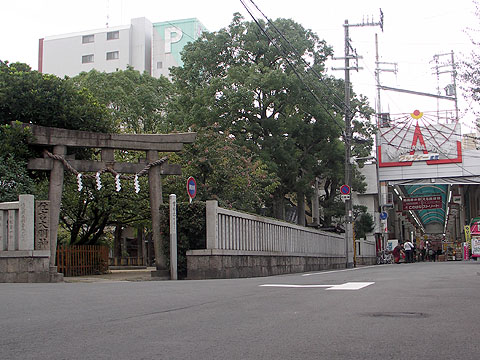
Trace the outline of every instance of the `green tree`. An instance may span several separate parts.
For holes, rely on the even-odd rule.
[[[235,14],[231,26],[216,33],[205,33],[200,39],[186,46],[182,56],[184,67],[173,69],[173,80],[179,95],[175,100],[172,113],[175,122],[186,128],[195,124],[200,127],[215,126],[220,133],[228,133],[237,143],[247,147],[260,158],[267,168],[280,181],[271,199],[264,199],[275,217],[283,218],[284,200],[287,194],[296,193],[299,202],[303,202],[303,196],[310,191],[314,176],[324,176],[331,171],[318,165],[319,161],[327,162],[336,159],[337,151],[333,154],[324,148],[341,150],[342,116],[343,81],[334,79],[325,75],[325,60],[333,52],[317,35],[291,20],[279,19],[271,23],[261,25],[269,35],[270,39],[265,36],[255,22],[245,22],[239,14]],[[286,42],[277,34],[278,29],[290,42]],[[362,99],[351,102],[356,105],[365,105]],[[359,112],[357,106],[356,113],[368,117],[368,114]]]
[[[24,129],[10,125],[11,122],[18,121],[22,123],[79,130],[96,131],[106,132],[112,129],[112,122],[106,106],[97,101],[90,91],[85,88],[78,88],[66,79],[61,79],[55,76],[32,71],[28,65],[20,63],[10,63],[0,61],[0,151],[3,166],[0,172],[4,187],[2,196],[9,198],[15,197],[20,193],[27,192],[46,199],[48,191],[48,181],[44,172],[27,173],[26,166],[28,158],[37,156],[35,147],[28,146],[28,137],[31,136],[28,128]],[[65,183],[65,200],[75,194],[77,203],[89,202],[85,197],[79,196],[78,192],[72,192],[68,174]],[[68,149],[78,157],[90,159],[94,154],[90,151],[78,151],[74,149]],[[61,219],[68,219],[67,202],[61,208]]]
[[[469,55],[463,57],[459,64],[459,75],[461,82],[461,87],[464,92],[464,97],[470,105],[473,102],[480,104],[480,51],[478,50],[480,46],[480,40],[478,37],[478,27],[476,28],[469,28],[468,31],[473,48]],[[473,0],[475,7],[475,14],[480,23],[480,2],[477,0]],[[477,117],[480,115],[479,108],[471,107]],[[478,130],[479,128],[478,122],[476,126]]]
[[[60,217],[62,227],[67,230],[66,236],[60,241],[73,245],[92,245],[106,242],[105,235],[106,228],[110,226],[137,226],[141,224],[147,227],[150,217],[148,187],[142,178],[142,191],[137,194],[135,193],[133,181],[127,180],[121,180],[121,191],[115,191],[114,177],[110,174],[103,174],[101,178],[102,186],[101,190],[97,190],[95,179],[85,176],[82,182],[82,189],[78,192],[78,183],[76,177],[70,174],[65,179],[64,191],[62,199],[62,207]]]
[[[367,212],[367,207],[363,206],[354,206],[354,210],[355,222],[354,221],[355,237],[358,238],[366,238],[367,234],[372,232],[374,229],[374,225],[373,216]]]
[[[165,78],[154,78],[146,73],[142,74],[129,66],[126,70],[121,70],[111,73],[100,72],[93,70],[87,73],[82,73],[68,80],[73,87],[80,90],[85,89],[93,94],[100,104],[108,110],[118,132],[139,134],[150,133],[167,133],[171,128],[166,119],[166,108],[171,92],[171,83]],[[79,195],[77,191],[75,179],[66,184],[64,198],[62,204],[64,210],[62,220],[71,235],[69,242],[80,244],[94,243],[102,239],[106,226],[150,226],[150,211],[148,186],[144,177],[140,179],[142,190],[139,194],[134,193],[133,180],[122,181],[122,188],[121,192],[116,192],[111,175],[106,174],[101,177],[106,179],[105,185],[99,192],[95,188],[95,184],[90,180]],[[145,152],[115,151],[115,161],[134,162],[145,156]]]
[[[100,131],[108,131],[111,127],[106,108],[99,103],[87,89],[75,89],[70,82],[52,75],[32,71],[28,65],[20,63],[11,63],[0,61],[0,124],[8,124],[13,121],[17,121],[44,126],[79,130]]]
[[[27,140],[31,135],[28,129],[24,129],[16,126],[6,125],[0,125],[0,202],[10,201],[14,201],[18,200],[18,195],[23,194],[36,194],[35,184],[33,180],[29,175],[27,169],[27,160],[30,155],[29,149],[27,145]]]
[[[125,133],[166,133],[172,130],[166,119],[166,108],[172,93],[172,85],[165,77],[155,78],[146,73],[143,74],[129,66],[126,70],[121,70],[111,73],[100,72],[93,70],[87,73],[82,73],[75,77],[70,79],[71,84],[81,90],[85,88],[94,95],[97,100],[107,108],[118,130]]]
[[[169,193],[176,193],[179,197],[179,201],[188,201],[185,186],[188,176],[193,176],[197,183],[196,201],[217,200],[221,206],[251,212],[257,212],[264,206],[264,201],[275,189],[279,182],[275,176],[267,171],[265,164],[250,150],[245,146],[241,146],[231,137],[227,134],[206,128],[198,130],[196,142],[186,147],[182,153],[171,157],[172,161],[182,164],[182,177],[170,177],[165,180],[165,190]]]
[[[17,201],[20,194],[35,194],[35,185],[33,179],[30,178],[26,169],[26,163],[23,161],[18,161],[11,155],[0,155],[0,202],[13,201]]]

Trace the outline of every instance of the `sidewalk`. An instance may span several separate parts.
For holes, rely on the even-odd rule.
[[[157,269],[154,267],[147,267],[146,269],[120,270],[111,270],[106,274],[94,275],[75,277],[64,277],[64,283],[84,283],[101,282],[124,281],[153,281],[157,280],[150,275],[152,271]]]

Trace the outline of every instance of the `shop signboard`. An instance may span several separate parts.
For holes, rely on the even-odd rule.
[[[479,217],[472,219],[470,226],[470,233],[471,239],[470,243],[471,255],[473,257],[480,257],[480,217]]]
[[[393,251],[393,250],[398,244],[398,240],[396,239],[392,239],[387,241],[387,250],[389,251]]]
[[[425,196],[421,197],[414,197],[404,198],[402,204],[403,202],[403,211],[414,210],[420,210],[433,209],[442,208],[442,196]]]
[[[469,260],[469,247],[468,243],[464,242],[463,245],[463,259],[465,260]]]
[[[472,236],[472,241],[471,239],[472,245],[471,243],[472,249],[472,257],[480,257],[480,236]]]
[[[478,216],[471,221],[470,228],[471,235],[480,235],[480,219]]]

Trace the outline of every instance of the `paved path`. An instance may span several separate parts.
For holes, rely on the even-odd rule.
[[[64,280],[65,283],[90,283],[97,282],[120,281],[151,281],[156,279],[151,277],[151,273],[156,267],[148,267],[145,269],[125,270],[111,270],[106,274],[95,275],[76,277],[65,277]]]
[[[334,360],[353,359],[357,360],[412,359],[433,360],[478,358],[478,342],[480,287],[480,263],[439,262],[376,266],[353,269],[247,279],[184,281],[137,281],[149,271],[129,275],[130,282],[121,271],[95,278],[101,281],[51,284],[0,284],[0,360],[164,359],[199,360],[297,360],[323,359]]]

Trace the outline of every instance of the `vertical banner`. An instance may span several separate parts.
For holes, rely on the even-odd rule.
[[[169,197],[170,217],[170,270],[171,280],[178,280],[177,257],[177,222],[176,199],[176,195],[172,193]]]
[[[469,225],[465,225],[464,227],[465,241],[467,244],[470,249],[471,247],[471,230]]]
[[[471,229],[469,225],[465,225],[464,228],[465,239],[464,252],[464,260],[469,260],[469,251],[471,247]]]
[[[469,257],[469,248],[467,243],[465,241],[463,244],[463,260],[467,260],[471,259]]]

